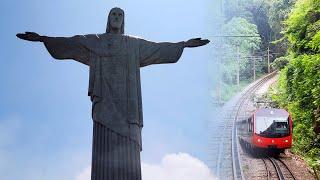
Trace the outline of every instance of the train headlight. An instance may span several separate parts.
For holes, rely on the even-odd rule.
[[[286,138],[285,142],[288,143],[288,140]]]
[[[257,139],[257,140],[260,144],[262,141],[261,139]]]

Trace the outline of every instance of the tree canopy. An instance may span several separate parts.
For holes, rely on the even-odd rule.
[[[283,27],[285,38],[287,38],[289,50],[287,51],[289,62],[281,71],[278,83],[274,90],[272,92],[273,99],[281,107],[287,108],[292,115],[295,123],[294,134],[294,146],[293,151],[301,155],[306,158],[310,165],[319,170],[320,168],[320,0],[297,0],[286,20]]]

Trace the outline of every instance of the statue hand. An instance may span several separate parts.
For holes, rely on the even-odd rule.
[[[208,39],[194,38],[195,39],[191,39],[186,42],[185,43],[185,47],[197,47],[205,45],[209,43],[210,41]]]
[[[17,37],[24,40],[32,41],[37,42],[41,42],[43,41],[43,37],[38,34],[34,32],[27,32],[23,33],[20,33],[16,34]]]

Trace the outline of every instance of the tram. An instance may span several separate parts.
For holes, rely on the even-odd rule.
[[[283,109],[269,108],[260,108],[253,113],[249,118],[237,122],[237,127],[238,135],[240,143],[248,149],[252,151],[261,150],[265,150],[275,152],[278,154],[284,152],[285,149],[291,148],[292,144],[293,121],[291,115],[287,111]]]

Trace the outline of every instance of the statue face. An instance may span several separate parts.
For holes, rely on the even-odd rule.
[[[121,29],[122,23],[123,25],[124,18],[124,14],[122,10],[118,8],[115,8],[111,10],[109,18],[111,28],[114,29]]]

